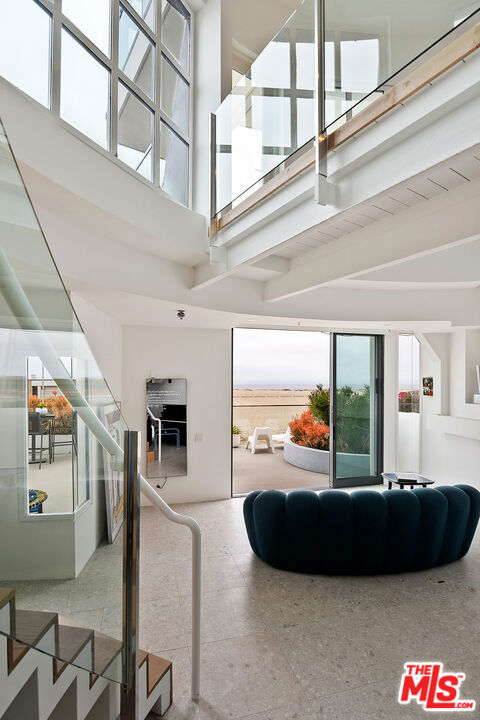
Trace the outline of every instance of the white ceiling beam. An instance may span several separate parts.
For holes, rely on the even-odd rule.
[[[265,285],[265,301],[276,301],[309,291],[336,280],[352,277],[434,251],[438,248],[478,237],[480,225],[479,182],[470,182],[453,191],[443,194],[412,208],[406,213],[402,213],[402,222],[394,216],[379,222],[375,228],[371,226],[340,239],[329,245],[308,254],[308,262],[292,269],[283,276],[269,280]]]

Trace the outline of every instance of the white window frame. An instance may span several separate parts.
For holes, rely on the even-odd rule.
[[[189,67],[187,71],[183,68],[161,40],[162,22],[162,0],[151,0],[156,6],[156,28],[154,32],[141,16],[137,13],[128,0],[110,0],[110,57],[97,47],[62,11],[62,0],[32,0],[46,11],[51,18],[50,103],[49,108],[65,127],[107,156],[113,156],[122,167],[129,170],[137,178],[159,189],[161,193],[178,203],[183,204],[160,187],[160,143],[161,123],[163,122],[187,145],[189,157],[187,207],[192,208],[192,181],[193,67],[194,14],[189,4],[183,0],[180,1],[190,15],[189,60]],[[104,148],[62,118],[60,114],[61,72],[61,45],[62,27],[110,73],[110,91],[108,137],[108,148]],[[153,151],[153,176],[151,181],[146,178],[118,157],[118,84],[119,80],[144,105],[152,112],[154,120]],[[155,51],[155,72],[154,99],[151,98],[118,67],[119,25],[120,4],[121,4],[153,44]],[[189,106],[188,133],[179,127],[161,108],[161,55],[166,57],[172,66],[189,86]]]

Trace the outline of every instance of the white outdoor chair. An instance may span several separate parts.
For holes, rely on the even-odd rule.
[[[273,438],[271,430],[269,427],[256,427],[254,431],[253,435],[249,436],[247,441],[246,448],[248,450],[251,444],[251,453],[255,454],[259,441],[261,440],[265,441],[269,450],[274,454],[274,449]]]

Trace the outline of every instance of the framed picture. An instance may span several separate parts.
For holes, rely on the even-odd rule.
[[[123,510],[124,498],[123,491],[124,483],[123,472],[112,468],[111,456],[104,448],[103,453],[106,502],[108,543],[113,543],[123,523]],[[122,441],[121,435],[123,426],[123,421],[119,409],[116,407],[109,412],[105,412],[104,423],[108,431],[118,444],[121,445]]]
[[[423,395],[426,396],[433,396],[433,377],[424,377],[423,380]]]

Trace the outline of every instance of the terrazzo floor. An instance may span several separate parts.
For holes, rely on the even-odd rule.
[[[167,715],[168,720],[351,720],[403,720],[444,717],[445,713],[426,713],[419,705],[400,706],[396,700],[405,661],[442,661],[448,670],[467,673],[461,697],[480,701],[480,529],[468,556],[459,562],[425,572],[379,577],[334,577],[302,575],[275,570],[256,558],[249,547],[243,522],[241,497],[223,501],[173,506],[177,511],[196,517],[202,529],[203,582],[201,700],[197,705],[190,700],[191,539],[189,529],[169,523],[154,507],[141,509],[140,647],[174,661],[174,703]],[[119,638],[121,630],[122,534],[113,545],[100,547],[77,580],[15,583],[19,607],[59,611],[70,620]],[[478,706],[476,713],[465,713],[466,717],[480,717]]]
[[[480,530],[469,555],[461,562],[424,572],[382,577],[331,577],[302,575],[275,570],[256,558],[250,550],[243,523],[241,498],[226,501],[176,506],[177,511],[195,517],[202,527],[203,541],[202,688],[199,704],[190,701],[190,535],[188,529],[170,524],[153,509],[142,509],[142,550],[140,614],[142,647],[174,660],[174,704],[167,716],[169,720],[247,718],[254,720],[364,720],[445,717],[445,713],[426,712],[419,705],[399,706],[397,696],[404,662],[440,660],[448,670],[467,673],[461,697],[480,701]],[[480,717],[478,707],[475,713],[466,713],[466,717]]]

